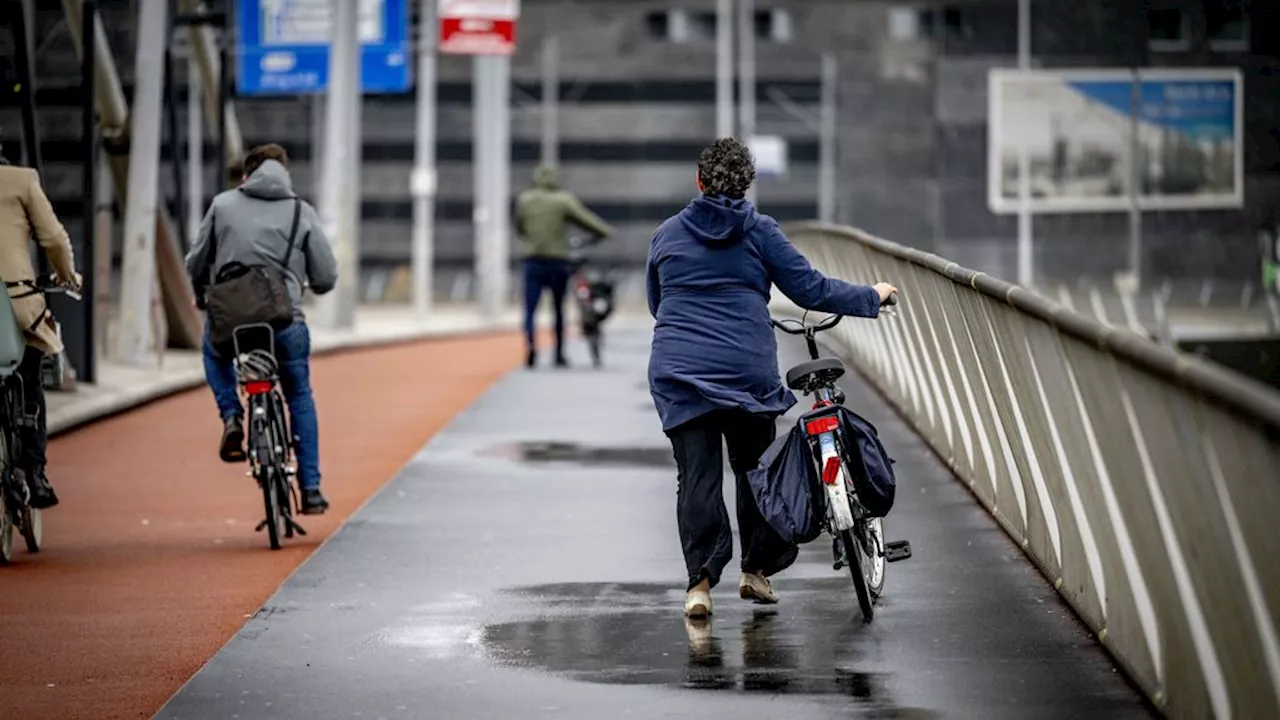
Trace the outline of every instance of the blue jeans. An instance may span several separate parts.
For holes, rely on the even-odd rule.
[[[531,353],[536,349],[535,338],[535,313],[540,300],[545,290],[550,288],[553,298],[555,316],[555,335],[557,356],[563,355],[564,325],[564,304],[568,283],[573,271],[569,261],[560,259],[531,257],[524,261],[525,314],[524,325],[528,349]]]
[[[302,489],[318,489],[321,478],[319,463],[318,420],[310,380],[309,358],[311,349],[311,341],[308,327],[302,322],[295,323],[276,333],[275,346],[279,368],[280,384],[290,413],[291,427],[294,436],[299,482]],[[212,345],[206,328],[203,344],[203,361],[206,378],[214,396],[220,415],[224,421],[235,416],[242,416],[244,412],[238,392],[238,383],[232,358],[225,357]]]

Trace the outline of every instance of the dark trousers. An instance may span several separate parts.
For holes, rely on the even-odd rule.
[[[295,322],[286,328],[276,333],[275,346],[280,383],[289,411],[290,427],[294,435],[299,484],[302,489],[318,489],[321,481],[318,434],[318,418],[310,378],[311,337],[307,325],[301,322]],[[238,382],[232,357],[223,354],[212,344],[206,327],[203,344],[203,360],[206,377],[223,420],[242,414],[244,410],[238,392]]]
[[[545,290],[549,289],[552,293],[555,315],[555,332],[557,357],[563,355],[564,337],[564,304],[569,280],[572,274],[571,264],[566,260],[547,258],[529,258],[524,261],[524,274],[525,308],[524,325],[528,351],[536,350],[535,335],[535,315],[537,307]]]
[[[16,465],[31,477],[32,473],[39,473],[47,463],[46,457],[47,435],[46,429],[47,419],[45,394],[40,371],[44,353],[28,345],[17,371],[22,380],[25,406],[24,413],[35,418],[34,427],[20,426],[18,436],[20,453],[16,459]]]
[[[760,457],[774,439],[775,425],[771,417],[752,414],[741,410],[721,410],[704,415],[668,431],[678,469],[677,520],[691,588],[706,578],[713,587],[719,583],[722,572],[732,558],[732,530],[723,497],[723,462],[722,444],[727,445],[730,466],[736,479],[736,508],[742,554],[741,570],[771,575],[794,561],[797,549],[783,541],[760,515],[747,479],[747,473],[756,467]]]

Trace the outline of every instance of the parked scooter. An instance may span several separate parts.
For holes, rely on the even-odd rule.
[[[573,271],[571,283],[573,296],[577,303],[581,319],[583,336],[587,341],[594,366],[599,369],[602,365],[603,323],[612,313],[614,308],[615,280],[612,273],[606,270],[590,266],[585,255],[585,249],[599,242],[599,237],[587,239],[575,237],[570,239],[570,251],[569,258]]]

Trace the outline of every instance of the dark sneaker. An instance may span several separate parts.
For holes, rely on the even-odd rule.
[[[30,507],[42,510],[52,508],[60,503],[42,468],[29,475],[28,486],[30,490]]]
[[[220,457],[225,463],[240,463],[246,461],[246,454],[243,446],[244,438],[243,419],[239,416],[234,416],[225,420],[219,453]]]
[[[531,369],[536,366],[537,358],[537,354],[535,350],[530,350],[527,352],[526,363],[526,367]]]
[[[306,515],[319,515],[325,513],[329,507],[329,503],[318,488],[302,490],[301,505],[301,514]]]
[[[564,355],[557,355],[555,362],[555,367],[561,369],[566,369],[570,367],[569,363],[567,359]]]

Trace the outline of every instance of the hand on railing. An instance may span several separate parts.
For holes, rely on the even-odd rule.
[[[898,302],[898,296],[899,290],[894,286],[888,283],[880,282],[873,286],[879,295],[881,303],[881,314],[886,315],[897,315],[896,311],[888,309],[896,306]]]

